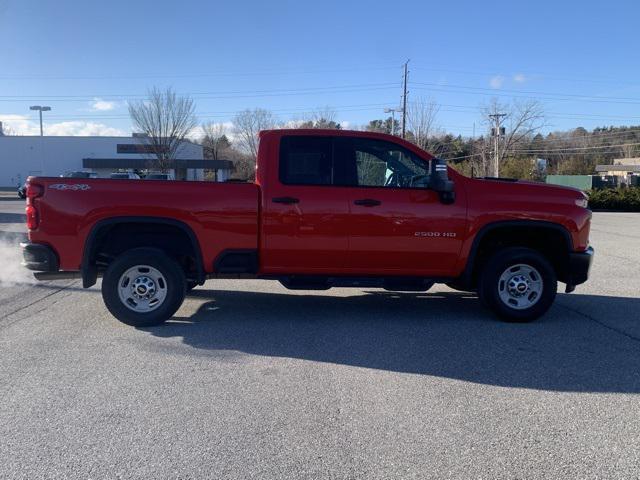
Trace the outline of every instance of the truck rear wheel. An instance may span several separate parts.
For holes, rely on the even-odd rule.
[[[102,294],[105,305],[112,315],[123,323],[137,327],[144,327],[158,325],[172,317],[184,300],[186,289],[186,282],[184,272],[176,262],[160,250],[149,248],[137,248],[125,252],[116,258],[109,266],[104,275],[102,285]]]
[[[532,249],[517,247],[510,247],[496,252],[486,263],[481,273],[478,290],[481,302],[490,308],[502,319],[509,322],[530,322],[544,314],[550,307],[555,299],[557,288],[557,280],[554,268],[544,256]]]

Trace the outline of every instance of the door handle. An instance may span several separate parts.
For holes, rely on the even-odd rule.
[[[363,199],[355,200],[354,203],[355,205],[359,205],[363,206],[370,207],[381,205],[382,202],[378,200],[372,199],[370,199],[366,198],[368,199]]]
[[[273,203],[290,204],[294,204],[299,203],[299,199],[298,198],[290,197],[276,197],[272,198]]]

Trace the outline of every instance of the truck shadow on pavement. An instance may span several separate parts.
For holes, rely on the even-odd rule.
[[[196,313],[188,318],[176,317],[161,327],[143,329],[158,337],[181,337],[185,344],[200,350],[235,351],[258,355],[292,358],[397,372],[438,376],[490,385],[558,391],[639,393],[640,386],[640,299],[559,293],[556,303],[545,317],[531,324],[508,324],[497,321],[492,314],[482,309],[473,294],[455,293],[402,293],[374,291],[343,297],[325,295],[321,293],[297,294],[196,289],[189,296],[205,300]]]

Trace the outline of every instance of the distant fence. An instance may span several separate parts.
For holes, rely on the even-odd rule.
[[[620,179],[616,176],[583,175],[548,175],[546,178],[546,183],[577,188],[584,191],[591,190],[609,188],[615,188],[621,185]]]

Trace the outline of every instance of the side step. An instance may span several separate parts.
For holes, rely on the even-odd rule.
[[[325,277],[303,276],[287,276],[278,279],[285,288],[292,290],[327,290],[333,287],[360,288],[382,288],[389,291],[425,292],[431,288],[435,282],[429,279],[419,278],[392,277],[390,278],[366,277]]]

